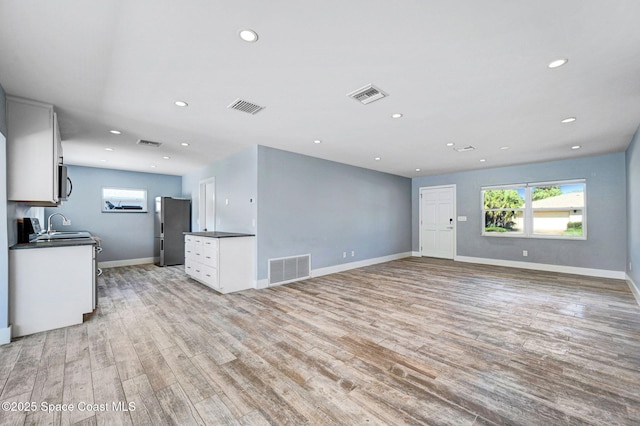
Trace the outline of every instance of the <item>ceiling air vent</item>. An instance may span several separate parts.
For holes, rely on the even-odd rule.
[[[453,147],[454,150],[458,152],[464,152],[471,151],[477,149],[473,146],[469,145],[470,146],[462,147]]]
[[[228,106],[227,108],[236,110],[254,115],[265,108],[265,107],[240,99],[237,99]]]
[[[137,142],[138,145],[152,147],[158,147],[162,144],[159,142],[157,142],[139,139]]]
[[[351,97],[365,105],[388,96],[389,95],[371,84],[369,84],[353,92],[347,94],[347,96]]]

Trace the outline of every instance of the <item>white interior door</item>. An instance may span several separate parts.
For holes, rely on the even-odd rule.
[[[210,178],[200,182],[199,214],[198,223],[201,231],[215,231],[215,178]]]
[[[443,186],[439,187],[428,187],[420,189],[420,243],[421,247],[420,251],[422,256],[453,259],[455,254],[455,186]]]

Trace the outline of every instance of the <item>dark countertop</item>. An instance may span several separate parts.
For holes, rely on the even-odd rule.
[[[225,232],[184,232],[185,235],[190,235],[206,237],[215,238],[219,238],[240,237],[251,237],[256,235],[254,234],[239,233]]]
[[[23,249],[50,248],[73,246],[90,245],[96,245],[97,241],[92,238],[79,238],[75,239],[64,239],[45,241],[36,241],[28,243],[22,243],[16,244],[10,247],[10,250]]]

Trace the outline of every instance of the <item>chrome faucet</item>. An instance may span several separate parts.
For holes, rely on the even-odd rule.
[[[50,233],[55,230],[52,229],[51,221],[54,216],[61,216],[63,219],[63,225],[67,224],[64,222],[69,222],[69,218],[68,220],[62,213],[56,213],[49,215],[49,216],[47,220],[47,229],[46,233]]]

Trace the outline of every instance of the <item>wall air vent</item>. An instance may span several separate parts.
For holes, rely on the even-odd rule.
[[[347,94],[348,97],[351,97],[365,105],[373,102],[383,98],[389,96],[389,95],[371,84],[369,84],[353,92]]]
[[[279,285],[300,280],[305,279],[310,277],[310,254],[283,258],[269,259],[268,264],[268,285],[270,286]]]
[[[462,147],[453,147],[454,150],[458,152],[464,152],[471,151],[477,149],[473,146],[469,145],[470,146]]]
[[[158,147],[162,144],[159,142],[157,142],[139,139],[137,142],[138,145],[150,147]]]
[[[250,114],[254,115],[265,108],[265,107],[240,99],[236,99],[235,101],[230,104],[227,108],[236,110]]]

